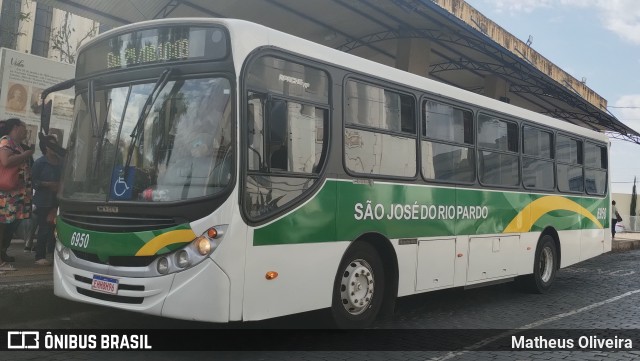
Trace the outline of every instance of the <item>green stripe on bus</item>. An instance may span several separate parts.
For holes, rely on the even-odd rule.
[[[367,232],[377,232],[389,238],[406,238],[505,233],[536,232],[550,225],[558,230],[599,229],[609,227],[609,211],[608,198],[572,197],[566,196],[451,188],[379,183],[372,184],[340,181],[327,181],[320,191],[304,205],[274,222],[255,229],[253,243],[258,246],[267,245],[327,242],[352,240]]]
[[[101,232],[88,230],[71,225],[63,221],[59,217],[57,221],[58,240],[65,246],[75,250],[97,255],[102,262],[106,262],[109,256],[134,256],[148,243],[152,242],[160,236],[173,231],[190,230],[189,224],[184,224],[174,227],[160,230],[133,232]],[[179,239],[176,237],[174,241],[159,248],[154,254],[164,254],[172,251],[185,245],[187,240],[183,237]]]

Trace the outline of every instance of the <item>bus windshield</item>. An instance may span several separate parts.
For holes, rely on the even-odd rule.
[[[210,77],[206,78],[171,79],[159,85],[156,81],[116,87],[90,86],[88,91],[80,91],[75,100],[75,122],[71,133],[62,194],[63,199],[93,201],[169,202],[211,196],[222,191],[230,183],[233,158],[231,139],[231,84],[226,78]],[[93,98],[88,94],[95,87]],[[92,121],[91,111],[96,111]]]

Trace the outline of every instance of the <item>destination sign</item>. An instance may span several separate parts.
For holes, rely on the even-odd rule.
[[[118,68],[127,67],[133,65],[141,64],[160,61],[185,60],[191,57],[201,57],[205,54],[190,54],[189,39],[177,39],[179,40],[168,41],[163,43],[146,45],[141,48],[133,47],[124,50],[124,52],[107,52],[107,68]]]
[[[226,32],[222,28],[211,27],[174,26],[140,30],[119,35],[99,41],[82,50],[78,57],[77,72],[79,77],[89,74],[109,70],[124,69],[141,65],[159,63],[204,59],[217,60],[226,57],[228,44]]]

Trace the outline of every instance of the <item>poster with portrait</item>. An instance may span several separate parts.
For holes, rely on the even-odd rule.
[[[6,95],[6,101],[5,106],[8,111],[15,113],[24,113],[26,108],[27,100],[27,87],[23,84],[15,82],[8,82],[8,89]]]
[[[33,144],[37,144],[37,134],[40,130],[41,102],[40,97],[44,90],[63,81],[73,78],[75,70],[74,66],[53,60],[8,49],[2,48],[0,52],[0,119],[16,117],[28,124],[29,136],[28,141]],[[70,132],[73,118],[73,110],[74,88],[48,94],[47,99],[53,100],[53,107],[50,120],[50,128],[58,129],[62,131],[60,135]],[[65,139],[61,145],[66,148]]]
[[[31,89],[30,104],[30,110],[32,114],[36,116],[40,116],[42,108],[42,104],[41,95],[44,90],[43,88],[36,87],[32,87]],[[49,95],[46,100],[50,99]]]

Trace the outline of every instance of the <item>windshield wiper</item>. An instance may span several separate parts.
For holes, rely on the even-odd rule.
[[[87,89],[88,95],[87,100],[90,105],[90,115],[92,127],[92,136],[94,137],[98,136],[99,128],[96,109],[95,88],[95,80],[90,80],[88,86],[88,91]]]
[[[162,73],[155,84],[154,87],[147,98],[135,125],[130,136],[130,145],[127,154],[126,161],[122,169],[123,177],[126,180],[133,153],[136,146],[142,133],[143,123],[160,93],[160,92],[168,82],[170,76],[174,69],[172,68],[167,68]]]
[[[96,169],[97,165],[101,158],[101,155],[104,144],[104,135],[106,134],[106,130],[108,122],[108,117],[112,100],[113,99],[109,99],[107,105],[104,118],[100,132],[98,135],[98,148],[97,148],[95,161],[93,165],[93,175],[97,174]]]

